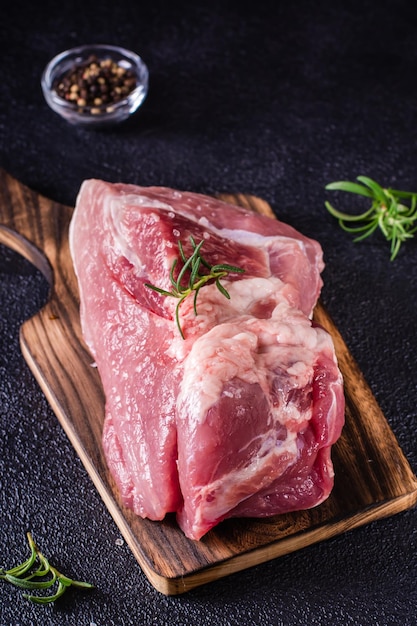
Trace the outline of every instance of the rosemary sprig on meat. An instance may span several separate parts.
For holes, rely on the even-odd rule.
[[[51,565],[48,560],[39,549],[34,541],[30,532],[27,535],[30,551],[30,555],[23,563],[8,570],[0,569],[0,580],[4,580],[21,589],[31,592],[23,594],[24,598],[34,603],[41,604],[48,604],[53,602],[63,595],[67,588],[71,586],[85,589],[94,587],[90,583],[74,580],[64,575]],[[54,593],[47,595],[33,595],[33,591],[42,591],[53,588],[51,587],[56,586]]]
[[[356,233],[355,242],[363,240],[379,228],[382,233],[390,244],[391,261],[395,259],[403,242],[413,237],[417,229],[415,225],[417,218],[417,193],[400,191],[389,188],[383,188],[373,180],[364,176],[358,176],[357,179],[360,184],[346,181],[334,182],[327,185],[325,190],[344,191],[366,197],[371,200],[371,207],[366,211],[358,215],[351,215],[335,209],[329,202],[325,202],[326,208],[338,221],[343,230],[352,233]]]
[[[230,299],[230,295],[220,281],[230,273],[243,273],[245,270],[235,266],[224,263],[220,264],[210,265],[201,254],[201,249],[204,243],[204,239],[197,244],[191,235],[190,240],[194,252],[188,258],[185,254],[183,244],[178,240],[178,247],[181,261],[183,265],[175,279],[175,271],[180,259],[174,259],[170,272],[170,279],[172,286],[171,292],[145,282],[145,286],[165,296],[178,298],[175,314],[176,323],[182,337],[184,340],[184,336],[179,317],[179,310],[182,303],[189,295],[194,294],[193,299],[194,312],[197,317],[197,299],[200,289],[209,283],[214,283],[220,292],[228,299]]]

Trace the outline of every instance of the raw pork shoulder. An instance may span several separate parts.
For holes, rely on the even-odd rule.
[[[180,526],[190,539],[199,539],[224,518],[236,516],[260,517],[313,507],[328,497],[333,485],[331,446],[338,439],[344,422],[344,401],[342,380],[329,334],[310,320],[321,289],[322,253],[319,244],[281,222],[203,195],[153,187],[147,188],[88,179],[81,185],[70,229],[70,245],[80,292],[82,333],[98,367],[106,397],[106,413],[103,436],[104,453],[124,503],[141,516],[160,521],[169,512],[175,512]],[[174,317],[177,300],[148,289],[146,282],[170,291],[169,273],[181,240],[187,257],[192,253],[191,236],[197,243],[204,240],[202,255],[210,264],[227,263],[245,269],[243,274],[231,273],[221,282],[231,295],[229,300],[211,283],[199,291],[196,316],[191,297],[180,305],[181,336]]]

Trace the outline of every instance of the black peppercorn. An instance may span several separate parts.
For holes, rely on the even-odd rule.
[[[93,114],[98,114],[112,111],[113,106],[128,96],[135,88],[137,84],[137,77],[131,69],[122,66],[110,58],[99,59],[96,55],[92,55],[86,61],[75,66],[59,77],[55,82],[53,87],[58,96],[69,102],[74,103],[80,112],[89,112]]]

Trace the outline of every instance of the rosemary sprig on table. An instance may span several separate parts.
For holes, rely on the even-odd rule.
[[[201,254],[201,249],[204,243],[204,239],[197,244],[192,236],[190,236],[193,253],[187,258],[185,254],[183,244],[178,240],[178,247],[181,260],[183,264],[176,279],[174,274],[180,259],[174,259],[170,272],[170,279],[172,286],[172,290],[168,291],[151,284],[145,282],[145,286],[165,296],[178,298],[175,314],[176,323],[182,338],[184,337],[179,318],[179,310],[182,303],[187,297],[194,293],[194,312],[197,316],[197,299],[200,289],[210,282],[214,282],[219,291],[228,299],[230,299],[230,295],[220,281],[230,273],[242,273],[246,270],[225,263],[212,265],[207,262]]]
[[[0,579],[10,583],[17,587],[31,592],[39,590],[51,589],[56,584],[56,590],[53,594],[47,595],[33,595],[33,593],[28,593],[22,594],[24,598],[32,602],[40,604],[48,604],[53,602],[63,595],[67,588],[71,586],[81,588],[90,588],[94,587],[90,583],[74,580],[64,575],[51,565],[48,560],[39,549],[34,541],[30,532],[27,535],[30,551],[30,555],[23,563],[8,570],[0,569]]]
[[[379,228],[388,242],[390,242],[391,261],[395,259],[403,242],[413,237],[417,229],[415,225],[417,218],[417,193],[400,191],[389,188],[384,188],[370,178],[363,176],[357,176],[358,183],[343,181],[331,183],[326,186],[326,190],[344,191],[366,197],[371,200],[371,207],[366,211],[358,215],[350,215],[335,209],[329,202],[325,202],[326,209],[339,221],[339,225],[347,232],[356,233],[355,242],[360,241],[371,235],[375,230]],[[404,203],[408,201],[409,207]]]

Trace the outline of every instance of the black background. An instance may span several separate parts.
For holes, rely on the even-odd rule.
[[[11,0],[0,21],[0,166],[37,192],[64,204],[73,205],[82,180],[92,177],[149,185],[163,185],[207,193],[238,191],[258,195],[270,202],[277,216],[322,243],[326,264],[322,299],[366,377],[412,467],[417,472],[416,413],[417,291],[417,239],[411,239],[391,263],[388,244],[378,234],[363,243],[354,243],[323,207],[330,195],[323,189],[328,182],[365,175],[397,188],[417,190],[417,10],[413,1],[357,2],[326,1],[270,2],[177,2],[112,0],[39,4]],[[198,589],[180,597],[167,598],[151,588],[126,545],[117,545],[121,536],[19,352],[19,325],[45,303],[49,289],[44,277],[19,256],[0,245],[0,566],[12,566],[27,556],[26,531],[30,529],[46,554],[66,573],[95,583],[94,592],[68,592],[56,606],[37,607],[23,600],[19,590],[0,584],[0,626],[56,625],[96,626],[181,625],[380,625],[417,623],[417,513],[413,509]],[[98,42],[121,45],[139,52],[150,69],[150,92],[140,111],[124,125],[102,133],[71,127],[48,108],[40,90],[40,77],[49,58],[70,46]],[[349,209],[347,197],[340,197],[339,207]]]

